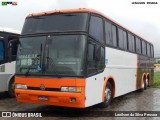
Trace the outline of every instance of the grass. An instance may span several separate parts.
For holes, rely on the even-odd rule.
[[[153,87],[160,87],[160,72],[155,72],[154,75],[154,80]]]

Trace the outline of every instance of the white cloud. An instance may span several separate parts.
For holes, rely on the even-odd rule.
[[[160,29],[160,13],[159,15],[160,8],[160,4],[159,0],[148,0],[151,1],[157,1],[159,5],[147,5],[149,4],[141,5],[137,5],[131,4],[131,2],[140,1],[138,0],[13,0],[18,2],[18,6],[0,6],[0,27],[9,27],[21,30],[26,16],[30,13],[39,12],[58,9],[62,9],[81,8],[90,8],[95,9],[102,12],[103,13],[112,18],[124,26],[125,26],[136,33],[140,35],[144,38],[154,43],[156,53],[160,55],[160,39],[159,41],[160,35],[159,33]],[[145,1],[149,1],[147,0],[142,0]],[[2,0],[0,0],[1,3]]]

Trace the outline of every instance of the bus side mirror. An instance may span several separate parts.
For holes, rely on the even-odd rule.
[[[10,62],[16,60],[17,51],[19,42],[19,39],[12,39],[14,40],[10,40],[8,44],[8,61]]]

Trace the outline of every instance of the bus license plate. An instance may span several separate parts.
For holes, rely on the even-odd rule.
[[[38,99],[42,101],[48,101],[48,97],[44,96],[39,96]]]

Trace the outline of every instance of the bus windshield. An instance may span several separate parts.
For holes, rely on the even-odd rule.
[[[45,75],[66,76],[82,76],[84,71],[84,56],[86,40],[86,36],[84,35],[56,35],[54,36],[41,36],[37,37],[21,38],[17,56],[17,65],[16,69],[17,74],[41,74]]]
[[[46,15],[42,16],[30,17],[25,20],[25,23],[22,32],[22,34],[28,34],[41,33],[54,32],[58,32],[75,31],[87,31],[87,25],[88,13],[58,13],[60,14]]]

